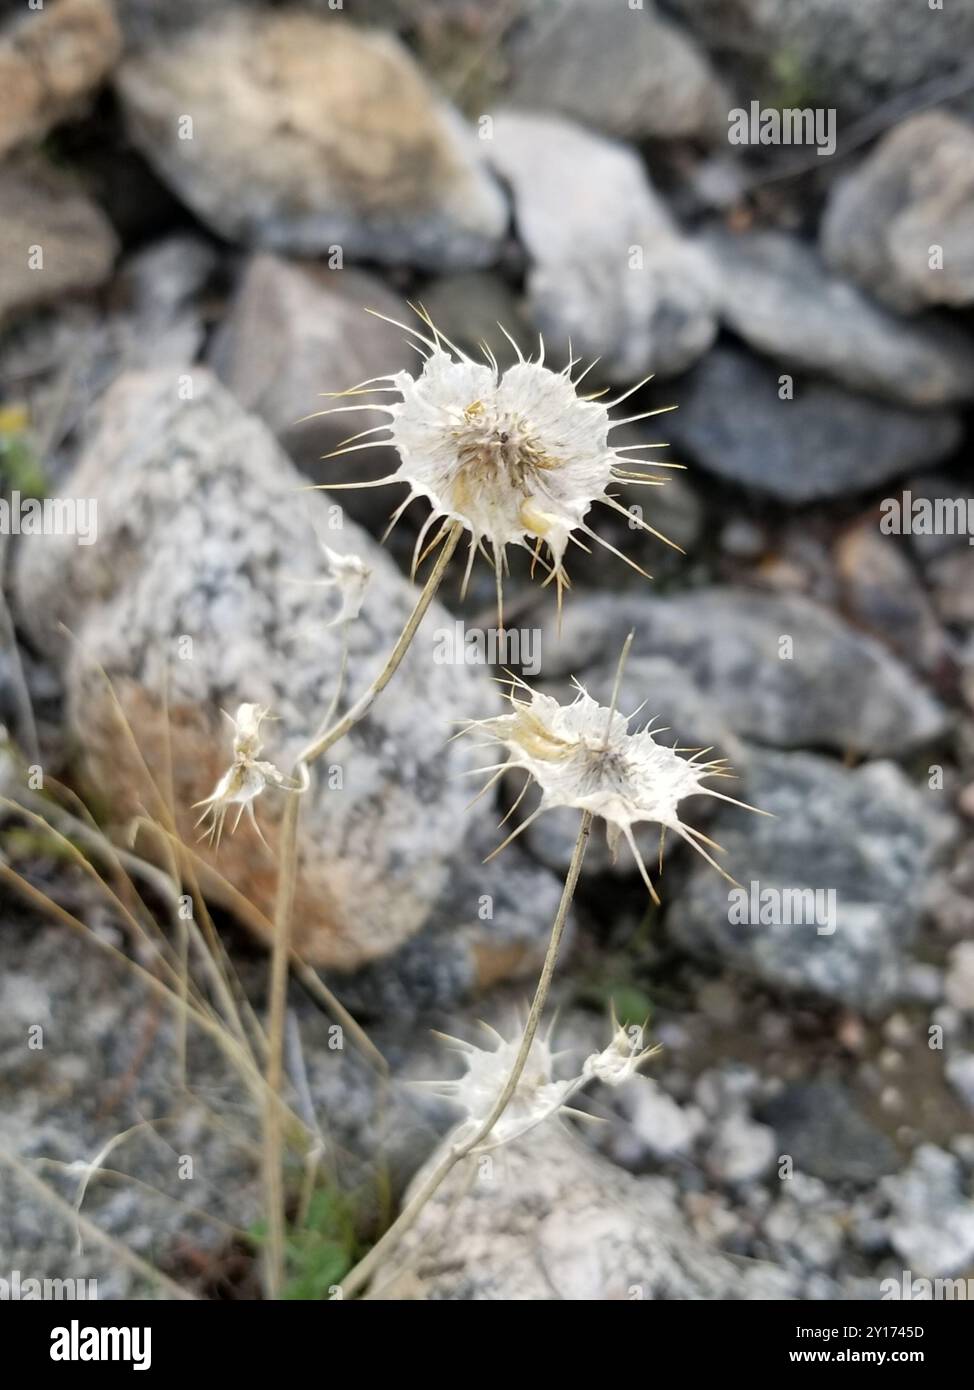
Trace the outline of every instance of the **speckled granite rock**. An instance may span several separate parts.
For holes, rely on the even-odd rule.
[[[880,1012],[903,994],[910,947],[918,934],[928,874],[955,830],[942,802],[943,793],[916,786],[891,762],[872,762],[852,770],[819,755],[751,749],[744,797],[770,815],[759,817],[730,806],[722,807],[707,831],[727,852],[720,860],[744,889],[733,889],[709,866],[694,857],[683,889],[673,894],[666,917],[667,932],[686,950],[744,972],[783,990],[810,992],[867,1013]]]
[[[476,1163],[457,1166],[398,1250],[373,1278],[372,1296],[394,1300],[479,1301],[621,1301],[660,1299],[775,1299],[801,1296],[799,1279],[769,1265],[737,1262],[697,1240],[680,1214],[674,1187],[664,1179],[636,1179],[598,1156],[551,1121],[523,1139],[492,1153],[490,1169],[478,1175]]]
[[[94,784],[118,824],[156,802],[124,738],[97,663],[106,671],[155,779],[165,780],[164,694],[167,680],[178,826],[192,843],[195,803],[209,794],[229,761],[228,725],[219,711],[245,700],[269,705],[278,722],[266,724],[266,756],[284,770],[317,724],[336,684],[340,634],[326,625],[336,611],[335,593],[309,583],[324,572],[314,528],[334,547],[361,553],[373,570],[361,619],[351,626],[346,700],[355,699],[382,665],[416,596],[382,551],[351,522],[329,531],[338,512],[321,493],[300,492],[301,480],[262,424],[246,414],[202,368],[193,374],[193,400],[180,401],[176,376],[169,371],[123,377],[103,402],[100,426],[68,485],[68,494],[99,499],[97,544],[79,546],[73,536],[22,536],[17,580],[22,620],[40,646],[66,663],[68,720]],[[304,803],[295,927],[297,945],[315,962],[348,968],[385,954],[417,931],[452,876],[464,842],[491,812],[483,801],[465,815],[471,784],[455,776],[469,759],[464,744],[447,743],[452,720],[481,715],[497,698],[490,681],[475,667],[435,664],[431,643],[448,616],[437,606],[431,612],[394,682],[363,723],[327,756]],[[271,849],[264,849],[246,822],[215,851],[200,852],[266,914],[273,902],[276,839],[284,794],[270,790],[258,798],[257,813]],[[58,623],[74,634],[68,645]]]

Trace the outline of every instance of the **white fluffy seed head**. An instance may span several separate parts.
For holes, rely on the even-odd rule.
[[[707,795],[738,805],[745,805],[703,784],[707,778],[730,775],[722,759],[701,763],[658,741],[649,727],[630,734],[628,719],[615,710],[597,704],[580,685],[574,702],[566,705],[519,682],[527,698],[519,699],[511,692],[512,713],[476,722],[470,728],[487,734],[507,750],[507,768],[525,770],[541,791],[541,802],[533,815],[558,807],[568,807],[592,814],[605,822],[609,843],[614,852],[620,836],[627,840],[648,889],[657,896],[633,835],[633,826],[647,822],[675,832],[723,874],[723,870],[700,844],[712,842],[682,822],[679,805],[690,796]]]
[[[579,398],[569,378],[530,361],[516,364],[501,375],[493,367],[457,360],[438,347],[431,352],[418,378],[400,372],[393,380],[403,399],[390,408],[392,442],[401,456],[397,476],[410,485],[413,493],[427,498],[436,514],[462,522],[474,542],[487,541],[496,553],[511,545],[534,547],[538,541],[546,545],[553,564],[561,569],[570,533],[580,527],[593,502],[603,497],[612,479],[616,453],[608,443],[609,415],[604,405]]]
[[[574,359],[559,373],[544,366],[543,344],[537,360],[526,360],[518,349],[518,362],[502,372],[488,348],[485,363],[475,362],[445,339],[421,309],[418,316],[431,335],[397,324],[414,337],[425,363],[417,377],[404,372],[366,382],[341,395],[362,398],[360,404],[332,407],[339,411],[369,410],[384,413],[389,423],[351,436],[336,454],[392,445],[399,454],[399,466],[388,477],[364,484],[342,483],[346,488],[401,482],[410,490],[392,525],[413,498],[425,498],[432,509],[417,542],[414,571],[428,533],[439,523],[433,545],[456,523],[470,535],[468,571],[478,550],[494,564],[500,593],[508,546],[527,548],[561,594],[567,583],[565,551],[577,532],[621,555],[589,526],[587,517],[595,502],[629,515],[609,489],[613,482],[661,485],[664,479],[639,471],[650,466],[645,459],[630,457],[608,440],[612,428],[659,412],[646,412],[623,422],[609,418],[612,405],[579,393],[582,372],[573,382]],[[639,515],[634,524],[659,536]],[[641,382],[620,397],[620,401],[646,383]],[[399,395],[396,402],[376,398]]]
[[[705,772],[671,748],[657,742],[649,729],[630,735],[626,717],[599,704],[580,688],[574,702],[564,706],[551,697],[532,690],[528,700],[513,702],[513,712],[488,720],[478,726],[507,747],[510,765],[528,771],[541,788],[543,801],[547,807],[565,806],[588,811],[623,828],[647,820],[674,827],[679,823],[678,807],[683,798],[708,791],[701,783]]]

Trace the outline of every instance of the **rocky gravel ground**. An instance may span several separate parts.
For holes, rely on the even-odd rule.
[[[0,775],[4,797],[23,800],[28,766],[71,783],[120,844],[167,777],[185,836],[227,753],[220,711],[247,698],[274,706],[271,755],[283,767],[332,691],[342,656],[331,591],[315,585],[322,541],[372,568],[372,596],[351,636],[347,687],[361,689],[409,611],[413,513],[379,546],[395,497],[383,490],[307,493],[305,484],[384,476],[387,452],[322,459],[379,415],[312,419],[326,393],[418,364],[395,326],[419,302],[458,345],[513,360],[498,321],[531,350],[542,333],[551,365],[593,357],[592,390],[638,387],[629,413],[679,406],[627,429],[687,468],[638,501],[671,550],[613,516],[600,529],[655,579],[577,551],[564,619],[515,566],[509,620],[541,642],[535,685],[564,694],[573,675],[605,702],[625,634],[636,632],[620,704],[647,706],[686,748],[712,744],[740,775],[732,792],[772,816],[703,804],[696,822],[723,847],[744,895],[735,917],[724,880],[671,845],[656,909],[626,855],[615,863],[595,833],[557,986],[559,1043],[583,1056],[604,1045],[609,1005],[661,1045],[642,1078],[587,1102],[592,1115],[513,1146],[502,1183],[445,1189],[379,1282],[395,1298],[880,1298],[884,1279],[974,1277],[974,487],[970,467],[974,361],[974,77],[962,66],[974,34],[970,6],[908,7],[895,0],[735,0],[733,24],[718,0],[542,0],[301,3],[51,0],[36,14],[0,17],[0,481],[4,493],[99,499],[99,539],[4,535],[0,718],[12,741]],[[470,753],[447,740],[454,720],[497,712],[495,670],[434,661],[436,632],[493,623],[494,579],[484,567],[463,603],[447,584],[396,681],[336,756],[302,818],[298,943],[389,1060],[385,1081],[295,982],[287,1070],[304,1111],[320,1122],[329,1171],[374,1233],[435,1148],[452,1112],[417,1086],[451,1065],[430,1030],[474,1038],[479,1016],[508,1030],[535,977],[575,835],[573,817],[547,817],[486,867],[512,787],[468,809]],[[187,1289],[212,1297],[254,1297],[258,1130],[252,1097],[211,1039],[191,1038],[118,953],[146,961],[104,892],[8,807],[0,824],[0,859],[64,906],[86,933],[4,886],[0,946],[0,1267],[99,1279],[102,1298],[153,1293],[152,1273],[88,1231],[79,1257],[71,1205],[85,1167],[119,1134],[81,1209],[104,1233]],[[257,909],[248,916],[214,879],[210,896],[232,967],[261,1013],[280,805],[260,813],[270,847],[232,838],[209,860]],[[834,109],[836,152],[729,143],[728,114],[751,103]],[[761,890],[821,905],[813,922],[761,920]],[[62,1194],[66,1209],[42,1200],[23,1167]]]

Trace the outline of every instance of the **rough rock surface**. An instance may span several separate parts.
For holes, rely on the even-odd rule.
[[[512,190],[516,227],[530,259],[527,282],[529,312],[559,360],[567,355],[569,340],[574,354],[586,359],[600,357],[599,371],[609,380],[627,381],[651,372],[671,374],[681,371],[708,349],[717,331],[712,308],[713,293],[706,257],[682,239],[665,205],[655,193],[634,150],[590,133],[563,118],[503,111],[493,117],[493,137],[484,143],[486,156]],[[575,189],[572,218],[565,218],[565,188]]]
[[[802,376],[793,383],[791,398],[781,398],[781,369],[730,346],[712,350],[678,386],[679,409],[666,421],[667,436],[712,473],[786,502],[800,504],[814,500],[851,495],[886,481],[914,467],[931,466],[954,450],[962,437],[959,418],[949,411],[910,411],[847,390],[839,385]]]
[[[757,350],[791,367],[832,377],[843,386],[867,391],[902,405],[930,407],[974,397],[974,341],[954,324],[932,317],[905,322],[875,304],[854,285],[829,273],[813,248],[784,233],[769,231],[741,235],[710,231],[700,240],[713,260],[719,314],[725,324]]]
[[[182,1086],[177,1011],[149,991],[131,968],[112,958],[107,948],[131,949],[120,924],[94,889],[63,883],[45,885],[91,928],[91,937],[17,910],[15,895],[5,895],[3,975],[0,981],[0,1153],[12,1154],[72,1202],[83,1172],[57,1166],[90,1163],[116,1135],[126,1135],[101,1161],[122,1177],[91,1177],[82,1211],[111,1237],[203,1296],[222,1296],[220,1274],[232,1276],[234,1260],[228,1249],[228,1227],[245,1231],[262,1217],[257,1154],[261,1119],[252,1092],[223,1052],[191,1025],[187,1053],[188,1088]],[[300,1038],[300,1051],[288,1045],[288,1077],[298,1081],[295,1058],[301,1056],[301,1090],[346,1163],[372,1162],[380,1149],[397,1191],[429,1153],[442,1131],[413,1088],[377,1084],[375,1073],[346,1035],[343,1048],[335,1048],[330,1019],[297,987],[291,987],[288,1036]],[[0,1160],[0,1196],[5,1266],[39,1278],[96,1278],[100,1300],[160,1296],[156,1283],[125,1266],[116,1247],[107,1248],[88,1236],[78,1256],[74,1220],[48,1205]],[[370,1036],[397,1073],[403,1065],[401,1015],[392,1007],[368,1027]],[[231,960],[257,1012],[264,1011],[267,959],[240,951]],[[426,1044],[410,1029],[410,1058]],[[192,1159],[192,1176],[180,1171],[180,1155]],[[257,1296],[257,1280],[242,1296]]]
[[[758,818],[734,807],[722,807],[709,827],[710,836],[727,851],[720,861],[748,893],[747,921],[731,910],[730,887],[711,867],[694,858],[686,882],[667,912],[666,925],[675,940],[692,953],[713,957],[779,988],[808,991],[870,1013],[888,1006],[902,989],[907,953],[918,926],[925,879],[952,831],[934,792],[920,792],[893,762],[876,762],[851,770],[818,755],[751,750],[745,798],[770,815]],[[773,922],[751,921],[752,886],[777,893]],[[786,921],[785,891],[811,889],[820,893],[813,914],[809,898],[799,920]],[[833,892],[834,914],[829,911],[828,892]]]
[[[705,45],[713,41],[729,24],[733,25],[733,42],[728,46],[734,55],[745,55],[746,91],[760,92],[766,104],[837,106],[843,123],[874,109],[878,101],[933,83],[941,91],[957,73],[959,56],[968,53],[974,43],[974,12],[964,4],[903,4],[901,0],[764,0],[736,0],[731,13],[725,0],[668,0]]]
[[[120,824],[154,799],[123,736],[96,662],[104,668],[155,778],[165,780],[164,693],[168,689],[178,827],[187,842],[195,841],[193,804],[209,794],[228,763],[230,741],[221,711],[245,700],[268,705],[279,722],[265,726],[267,757],[283,770],[317,726],[335,687],[341,644],[338,629],[325,627],[338,607],[334,591],[313,584],[324,572],[314,528],[333,546],[362,554],[373,573],[360,620],[352,624],[344,703],[356,697],[381,667],[416,596],[385,555],[352,522],[330,531],[340,513],[321,494],[300,493],[300,479],[261,423],[245,415],[219,384],[201,369],[193,375],[194,399],[182,402],[172,371],[124,377],[104,401],[101,423],[70,482],[68,495],[98,498],[98,543],[78,546],[73,535],[22,537],[17,586],[23,620],[39,645],[66,660],[68,719],[94,782]],[[431,613],[389,691],[347,741],[331,750],[303,803],[295,943],[315,962],[349,967],[387,953],[421,926],[484,806],[464,815],[470,789],[453,775],[468,762],[462,744],[443,744],[451,721],[491,708],[491,684],[473,667],[435,665],[427,644],[447,616],[438,606]],[[258,799],[257,814],[272,851],[266,850],[246,822],[215,851],[200,852],[266,914],[271,908],[282,794],[269,789]],[[74,635],[68,650],[58,622]]]
[[[476,145],[457,114],[431,92],[407,51],[390,35],[351,26],[342,19],[292,12],[229,12],[170,41],[160,41],[123,60],[117,80],[132,139],[177,194],[212,228],[233,241],[313,255],[341,246],[346,257],[440,268],[491,261],[508,219],[503,196],[477,162]]]
[[[585,683],[591,666],[616,659],[628,631],[635,630],[632,659],[647,655],[667,658],[683,667],[731,731],[768,746],[832,748],[841,753],[888,755],[892,749],[903,754],[945,732],[946,713],[909,670],[875,640],[855,631],[829,610],[801,595],[769,594],[732,587],[710,587],[661,598],[648,595],[596,596],[566,604],[560,641],[552,622],[543,633],[547,676],[573,674]]]
[[[962,1170],[957,1158],[932,1144],[923,1144],[917,1150],[905,1172],[883,1180],[883,1189],[891,1205],[888,1227],[890,1240],[895,1250],[915,1276],[930,1278],[960,1275],[974,1258],[974,1202],[965,1194]]]
[[[3,105],[0,111],[0,156],[21,143],[42,137],[52,127],[76,112],[111,70],[121,53],[121,36],[110,0],[56,0],[40,8],[17,7],[24,13],[0,32],[0,89],[3,93]]]
[[[798,1170],[825,1181],[870,1184],[898,1168],[898,1156],[892,1142],[863,1115],[854,1098],[844,1086],[834,1081],[817,1081],[789,1086],[767,1104],[760,1113],[760,1118],[775,1129],[780,1152],[790,1155]]]
[[[908,663],[922,671],[934,672],[949,655],[949,644],[906,546],[879,531],[872,517],[846,530],[838,539],[833,551],[843,610],[857,626],[872,632]]]
[[[958,307],[974,302],[974,124],[935,110],[911,117],[889,133],[859,167],[832,188],[822,224],[821,243],[826,260],[895,310],[911,312],[935,303]],[[942,264],[931,264],[934,247],[939,248]]]
[[[404,323],[416,317],[378,278],[356,269],[335,269],[289,262],[268,254],[259,254],[248,263],[229,313],[213,342],[210,364],[246,410],[261,416],[293,459],[318,481],[378,477],[390,473],[390,456],[380,449],[322,463],[322,457],[351,436],[386,422],[384,414],[366,411],[333,415],[319,414],[331,407],[355,403],[328,398],[324,393],[338,392],[375,377],[412,369],[417,359],[405,343],[406,334],[366,312],[370,309]],[[362,496],[374,507],[375,491],[345,495],[354,503]],[[382,495],[378,504],[390,510],[392,493]]]
[[[27,308],[102,285],[111,272],[117,250],[116,236],[104,215],[70,179],[38,158],[19,158],[0,167],[0,320]]]
[[[520,108],[563,112],[607,133],[628,138],[716,138],[726,131],[727,94],[703,53],[682,29],[660,16],[651,0],[635,7],[609,0],[568,0],[555,8],[535,2],[510,49],[511,83],[505,97]]]
[[[799,1296],[799,1281],[783,1272],[757,1263],[742,1265],[696,1240],[679,1211],[671,1183],[657,1179],[636,1179],[587,1150],[578,1139],[551,1122],[492,1155],[492,1173],[481,1177],[469,1166],[459,1165],[422,1213],[416,1226],[373,1280],[372,1294],[388,1299],[484,1301],[622,1301],[638,1299],[769,1299]]]

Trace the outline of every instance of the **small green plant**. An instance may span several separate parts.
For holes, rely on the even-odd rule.
[[[31,440],[26,411],[18,405],[0,406],[0,491],[17,491],[23,496],[42,498],[46,495],[47,483],[42,467]]]
[[[327,1300],[355,1262],[358,1239],[355,1207],[352,1199],[332,1186],[318,1188],[312,1196],[303,1219],[289,1228],[285,1240],[285,1278],[280,1297],[289,1300]],[[260,1221],[249,1232],[256,1243],[263,1248],[267,1233],[266,1223]]]

